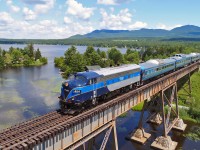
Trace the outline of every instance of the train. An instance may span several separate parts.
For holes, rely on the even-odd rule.
[[[60,96],[59,97],[60,108],[62,113],[67,114],[75,114],[79,113],[88,107],[96,106],[99,102],[109,98],[134,89],[139,87],[168,73],[173,72],[179,69],[189,65],[200,60],[200,53],[191,53],[189,54],[176,54],[171,57],[164,59],[152,59],[142,63],[138,64],[127,64],[114,67],[100,68],[95,70],[89,70],[82,72],[78,72],[72,75],[70,75],[68,79],[62,83]]]

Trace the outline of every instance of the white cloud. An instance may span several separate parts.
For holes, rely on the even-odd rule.
[[[35,12],[26,7],[25,8],[24,6],[23,11],[25,18],[25,20],[30,21],[31,20],[35,20],[36,18],[36,16]]]
[[[6,2],[9,7],[10,7],[11,11],[15,12],[19,12],[20,10],[20,8],[14,5],[13,4],[12,0],[7,0]]]
[[[157,29],[161,29],[170,30],[174,28],[182,26],[181,24],[178,24],[171,26],[166,25],[162,23],[158,23],[156,26]]]
[[[64,23],[68,24],[73,22],[72,21],[69,17],[68,17],[64,17]]]
[[[25,7],[24,6],[23,11],[25,18],[25,20],[29,21],[31,20],[35,20],[38,15],[42,13],[47,13],[52,7],[53,9],[56,0],[21,0],[25,3],[29,5],[33,5],[32,8],[33,6],[33,10],[29,9],[31,8]],[[14,10],[12,11],[19,11],[17,7],[10,7]],[[10,1],[12,0],[7,0]]]
[[[15,20],[10,16],[11,15],[6,12],[0,12],[0,17],[1,15],[0,20],[0,26],[3,26],[13,22]]]
[[[43,39],[47,39],[66,38],[76,34],[84,34],[90,32],[94,30],[90,22],[81,22],[83,23],[77,22],[72,22],[64,26],[60,24],[55,20],[44,20],[37,22],[31,22],[18,20],[14,20],[9,14],[5,12],[0,12],[0,16],[3,16],[0,19],[0,38],[19,38],[17,39],[24,38],[33,38],[38,39],[42,38]]]
[[[8,5],[12,4],[12,0],[6,0],[7,5]]]
[[[90,23],[83,23],[75,22],[69,25],[71,28],[69,29],[71,29],[73,34],[71,35],[80,34],[85,34],[94,30],[94,29]]]
[[[12,5],[10,6],[12,7],[10,7],[13,12],[19,12],[20,10],[20,8],[16,6]]]
[[[56,26],[57,24],[58,23],[54,20],[43,20],[39,22],[39,24],[45,27],[52,26]]]
[[[98,5],[99,4],[108,5],[114,5],[118,4],[125,3],[132,1],[133,0],[97,0]]]
[[[72,0],[67,0],[66,3],[68,5],[67,12],[68,14],[73,15],[79,18],[80,19],[86,20],[90,18],[93,14],[94,8],[85,7],[80,3],[76,2],[78,1]]]
[[[139,21],[136,21],[134,24],[132,20],[132,15],[129,11],[129,9],[125,8],[127,9],[122,9],[118,14],[114,14],[114,9],[111,9],[111,13],[109,13],[103,9],[100,10],[102,17],[100,24],[100,28],[106,29],[119,30],[131,30],[138,29],[142,28],[147,27],[147,23]]]
[[[98,0],[97,2],[98,4],[111,5],[116,5],[116,4],[115,0]]]
[[[56,0],[37,0],[38,2],[37,4],[36,2],[35,9],[36,13],[45,13],[49,11],[50,9],[54,7],[55,1]]]
[[[104,9],[101,9],[100,12],[102,16],[102,21],[101,19],[100,26],[101,28],[114,29],[125,29],[127,24],[131,23],[132,19],[132,15],[129,11],[128,9],[123,9],[117,14],[116,15],[112,13],[108,14]]]
[[[53,8],[56,0],[22,0],[25,4],[32,5],[34,8],[35,13],[39,14],[42,13],[47,13],[49,10]]]
[[[147,23],[139,21],[136,21],[135,23],[128,26],[130,30],[143,28],[146,27],[147,27]]]

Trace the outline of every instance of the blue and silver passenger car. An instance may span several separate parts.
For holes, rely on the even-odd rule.
[[[174,59],[175,59],[176,63],[175,61],[175,68],[178,69],[183,67],[186,66],[191,63],[191,56],[190,55],[182,54],[177,54],[172,57],[169,58]]]
[[[148,80],[148,79],[156,77],[167,72],[171,71],[175,69],[175,59],[169,58],[167,59],[156,59],[150,60],[144,63],[139,64],[141,67],[141,75],[142,81]]]
[[[198,53],[190,53],[189,55],[191,58],[193,63],[194,62],[195,62],[199,60],[200,58],[200,54]]]

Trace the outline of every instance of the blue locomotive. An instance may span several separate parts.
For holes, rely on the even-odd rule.
[[[187,55],[185,54],[177,54],[172,57],[164,59],[157,59],[149,60],[146,62],[138,64],[140,65],[135,64],[131,64],[114,67],[102,68],[95,70],[91,70],[83,72],[79,72],[75,74],[70,76],[66,81],[62,83],[61,91],[60,100],[61,111],[68,114],[73,114],[78,112],[82,110],[86,107],[93,105],[93,106],[97,105],[100,100],[108,99],[106,98],[111,97],[118,95],[123,92],[127,92],[127,91],[135,88],[153,80],[165,74],[179,69],[199,60],[200,58],[200,53],[192,53]]]

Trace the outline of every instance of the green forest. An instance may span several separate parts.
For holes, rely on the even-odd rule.
[[[72,46],[65,52],[64,57],[55,58],[54,60],[55,66],[60,68],[63,73],[64,71],[63,75],[66,79],[70,74],[77,72],[83,71],[85,70],[85,66],[91,66],[98,65],[101,67],[116,66],[116,65],[132,63],[139,63],[139,57],[140,59],[139,52],[128,49],[127,50],[125,54],[123,54],[116,48],[109,48],[107,52],[103,51],[102,51],[98,48],[96,51],[93,46],[88,46],[84,54],[80,54],[77,50],[75,46]]]
[[[85,70],[85,66],[89,66],[98,65],[103,68],[105,67],[112,66],[117,66],[117,65],[134,63],[136,64],[155,58],[166,58],[178,53],[182,53],[187,54],[193,52],[200,52],[200,44],[194,42],[190,43],[174,42],[165,42],[163,43],[158,41],[150,42],[139,43],[135,45],[133,44],[137,41],[122,41],[122,43],[125,42],[132,43],[132,47],[128,47],[125,54],[122,54],[120,50],[116,47],[111,47],[106,51],[102,51],[99,47],[96,51],[93,46],[88,46],[84,54],[80,54],[77,50],[75,46],[71,46],[65,53],[64,56],[57,58],[54,59],[55,66],[59,68],[60,68],[63,73],[63,77],[66,78],[71,74],[77,72],[83,71]],[[143,46],[141,45],[139,44],[143,44]]]
[[[38,66],[42,65],[47,64],[47,58],[43,57],[42,56],[40,51],[39,48],[36,50],[34,48],[33,44],[28,44],[25,48],[21,49],[22,48],[16,48],[10,47],[8,51],[0,49],[0,70],[5,69],[11,67],[28,66]]]

